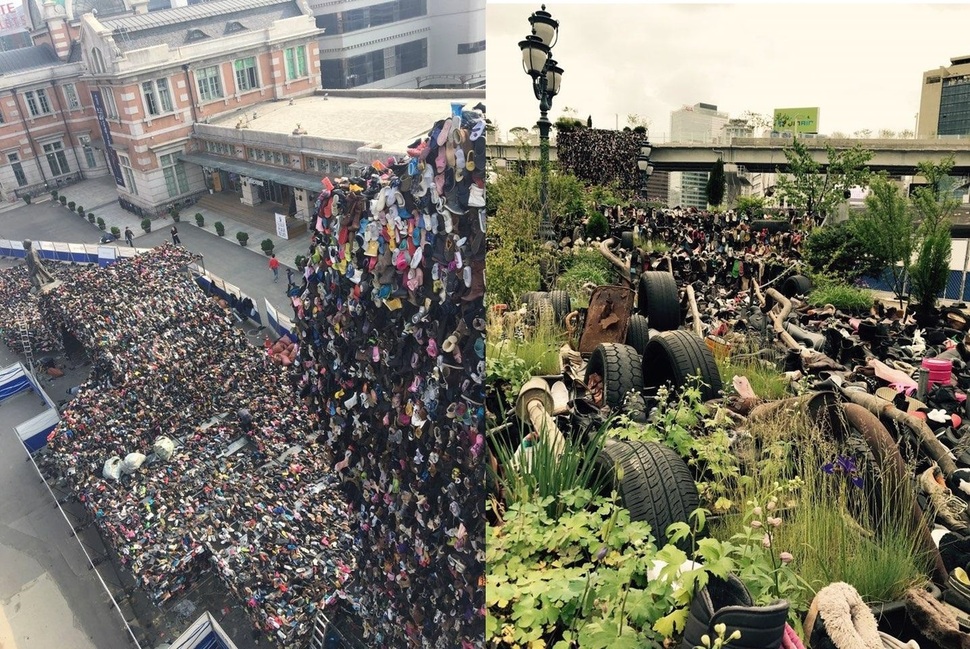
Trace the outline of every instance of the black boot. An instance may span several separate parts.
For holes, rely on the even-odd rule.
[[[740,630],[741,638],[726,645],[731,649],[778,649],[781,645],[790,604],[783,599],[763,607],[754,605],[750,594],[744,584],[734,575],[729,575],[727,581],[711,575],[707,586],[696,593],[691,604],[681,649],[691,649],[702,645],[701,637],[706,634],[713,638],[715,625],[723,623],[727,627],[725,637],[729,637],[735,630]]]

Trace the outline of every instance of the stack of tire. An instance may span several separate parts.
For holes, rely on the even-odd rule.
[[[537,324],[543,322],[555,323],[560,327],[564,325],[566,316],[571,312],[571,300],[568,292],[560,290],[546,292],[529,292],[522,295],[521,303],[526,305],[527,318],[530,324]]]

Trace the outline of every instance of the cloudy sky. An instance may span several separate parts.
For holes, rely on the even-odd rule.
[[[863,129],[915,130],[923,71],[949,64],[950,58],[970,54],[970,4],[661,4],[631,1],[625,4],[602,4],[595,2],[550,1],[546,7],[561,24],[554,57],[564,69],[562,88],[550,116],[553,121],[563,114],[563,108],[573,108],[583,120],[592,115],[594,126],[610,128],[627,126],[627,115],[633,113],[650,119],[651,140],[663,142],[670,130],[670,111],[699,102],[710,103],[734,117],[748,110],[771,115],[773,108],[819,106],[820,133],[851,133]],[[516,126],[532,127],[538,118],[538,103],[531,92],[531,80],[522,70],[519,43],[529,31],[528,17],[541,3],[489,0],[487,8],[488,117],[504,132]]]

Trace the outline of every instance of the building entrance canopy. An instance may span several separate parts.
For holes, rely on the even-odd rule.
[[[176,157],[182,161],[191,163],[206,167],[232,172],[255,179],[273,181],[282,185],[318,192],[323,190],[320,176],[265,166],[203,153],[181,153]]]

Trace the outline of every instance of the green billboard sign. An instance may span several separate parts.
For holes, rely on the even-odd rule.
[[[774,110],[774,116],[773,131],[790,132],[798,134],[817,134],[819,130],[819,107],[802,107],[800,108],[778,108]]]

